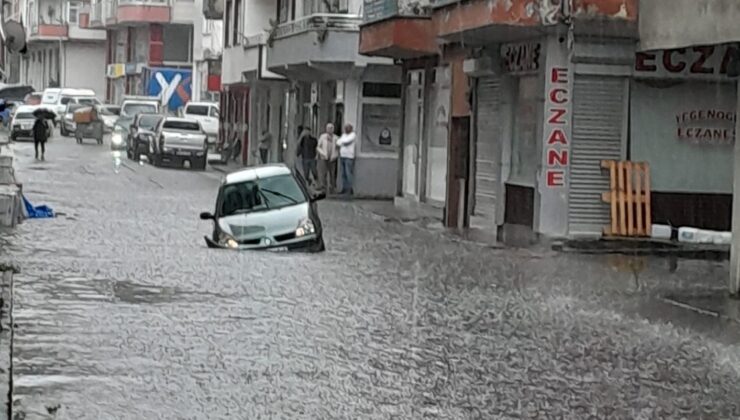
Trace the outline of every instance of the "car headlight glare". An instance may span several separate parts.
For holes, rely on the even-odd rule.
[[[237,241],[232,236],[224,234],[220,241],[218,242],[223,246],[233,249],[238,248],[239,245]]]
[[[114,132],[111,137],[111,142],[116,145],[120,145],[123,141],[123,137],[121,133],[119,132]]]
[[[295,237],[300,237],[312,234],[316,232],[315,226],[312,220],[307,218],[302,220],[299,224],[295,232]]]

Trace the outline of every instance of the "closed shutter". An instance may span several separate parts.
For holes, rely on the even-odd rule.
[[[487,76],[478,79],[476,95],[477,99],[476,129],[475,190],[474,216],[476,216],[472,223],[484,226],[495,226],[499,176],[498,152],[501,139],[501,78],[494,76]]]
[[[606,159],[619,160],[623,159],[626,134],[627,94],[627,79],[620,77],[577,75],[575,79],[573,107],[572,157],[571,164],[569,200],[569,235],[600,235],[610,221],[610,207],[602,201],[602,192],[609,191],[609,176],[601,167],[601,161]]]

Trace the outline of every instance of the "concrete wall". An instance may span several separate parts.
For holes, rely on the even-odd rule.
[[[63,59],[61,83],[62,86],[72,88],[86,88],[93,89],[101,100],[104,99],[106,90],[106,82],[105,75],[106,67],[105,60],[106,56],[104,43],[65,43],[63,46]],[[81,66],[80,63],[86,63]]]
[[[740,2],[736,0],[641,0],[639,7],[639,22],[640,48],[644,50],[663,49],[669,49],[694,45],[715,44],[740,41]]]

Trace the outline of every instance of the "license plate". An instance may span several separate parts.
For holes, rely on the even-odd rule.
[[[179,156],[191,156],[192,153],[190,152],[177,152],[176,154]]]
[[[288,247],[283,246],[283,247],[268,248],[269,251],[275,252],[279,252],[288,251]]]

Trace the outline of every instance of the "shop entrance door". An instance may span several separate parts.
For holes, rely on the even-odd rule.
[[[428,124],[430,136],[426,149],[427,156],[426,161],[426,180],[425,199],[431,204],[442,207],[445,203],[447,187],[447,165],[450,117],[451,91],[451,78],[449,66],[435,68],[433,72],[433,81],[432,90],[434,97],[430,111]]]
[[[610,208],[602,199],[601,194],[609,189],[610,180],[607,172],[602,171],[601,160],[620,160],[625,158],[626,151],[628,100],[628,79],[624,77],[587,75],[576,75],[574,88],[571,174],[569,194],[569,235],[577,235],[600,236],[610,221]]]
[[[406,98],[406,105],[404,135],[403,190],[404,195],[418,200],[421,194],[420,187],[420,180],[422,177],[422,159],[421,152],[423,149],[424,129],[424,70],[415,70],[408,73],[409,82],[407,87]]]
[[[496,225],[496,209],[498,201],[500,180],[500,147],[502,138],[501,91],[501,78],[497,76],[478,77],[476,91],[476,107],[475,156],[474,199],[473,216],[470,221],[471,226],[487,229],[493,229]]]

